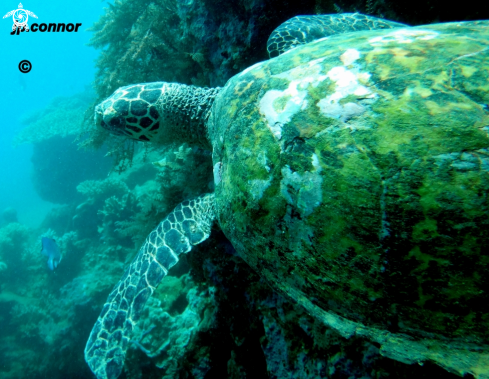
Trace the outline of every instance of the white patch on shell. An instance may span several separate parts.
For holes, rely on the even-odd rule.
[[[328,78],[336,84],[335,92],[325,98],[320,100],[317,105],[323,115],[345,122],[356,116],[360,115],[366,111],[366,108],[360,104],[349,102],[345,104],[340,104],[340,100],[352,95],[358,98],[367,99],[372,99],[377,96],[371,90],[360,83],[359,80],[366,82],[370,79],[370,73],[360,73],[356,64],[351,69],[341,66],[333,67],[327,74]],[[351,66],[354,62],[360,58],[360,53],[354,49],[348,49],[339,57],[346,66]]]
[[[350,65],[360,58],[360,53],[355,49],[347,49],[340,57],[340,59],[346,67]]]
[[[214,182],[216,186],[222,181],[222,170],[223,166],[222,162],[218,162],[214,165],[213,170]]]
[[[320,74],[322,66],[319,64],[326,58],[320,58],[309,62],[305,65],[300,66],[275,76],[290,80],[288,88],[284,90],[271,90],[267,91],[260,101],[259,105],[260,113],[265,119],[268,127],[277,140],[281,139],[283,126],[289,122],[296,113],[306,108],[308,104],[306,99],[307,93],[307,87],[311,84],[314,88],[321,82],[325,80],[328,76]]]
[[[431,30],[413,29],[397,29],[385,35],[376,37],[369,39],[369,43],[373,46],[381,46],[392,42],[402,44],[411,43],[417,40],[429,40],[435,38],[439,33]]]
[[[273,135],[279,140],[281,139],[283,125],[290,121],[291,117],[299,111],[302,106],[303,99],[299,96],[291,97],[289,101],[288,100],[282,109],[276,110],[274,105],[275,101],[285,96],[285,92],[288,91],[269,90],[260,101],[260,113],[266,118],[267,124]]]
[[[322,171],[322,166],[321,168],[320,163],[318,157],[315,153],[313,153],[311,159],[312,164],[316,172],[318,172],[318,173]]]

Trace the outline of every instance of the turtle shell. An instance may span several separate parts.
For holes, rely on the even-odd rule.
[[[209,134],[212,142],[218,219],[223,230],[243,259],[277,290],[302,305],[312,314],[347,337],[355,333],[379,342],[384,354],[405,362],[432,360],[453,372],[489,375],[489,350],[485,344],[489,339],[489,271],[489,22],[479,21],[387,30],[355,32],[326,38],[294,49],[278,57],[251,67],[230,80],[216,99],[209,121]]]

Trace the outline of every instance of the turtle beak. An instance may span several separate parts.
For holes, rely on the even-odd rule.
[[[97,126],[99,126],[113,134],[118,135],[124,135],[125,126],[126,126],[124,118],[119,114],[110,106],[104,109],[102,102],[101,104],[97,105],[95,109],[95,114],[94,119]]]
[[[100,104],[96,106],[95,109],[94,121],[96,125],[105,128],[103,118],[103,112]]]

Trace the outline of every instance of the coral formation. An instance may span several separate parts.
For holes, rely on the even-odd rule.
[[[157,298],[152,298],[148,301],[143,322],[138,324],[132,340],[133,348],[137,348],[150,358],[161,371],[164,378],[173,378],[179,375],[179,362],[183,360],[187,353],[187,347],[196,337],[197,333],[203,332],[210,326],[208,312],[212,314],[214,307],[211,287],[200,291],[188,277],[188,273],[179,278],[168,277],[168,283],[163,283],[163,288],[159,291],[161,300]]]
[[[75,142],[76,137],[70,135],[66,137],[56,136],[34,143],[33,150],[33,154],[31,159],[33,167],[31,176],[34,187],[39,196],[43,199],[47,201],[59,204],[65,204],[72,203],[81,199],[80,195],[76,190],[77,185],[83,180],[100,178],[104,177],[111,166],[111,160],[104,157],[104,151],[92,151],[80,150]]]
[[[77,136],[83,129],[82,124],[84,120],[84,113],[86,109],[94,100],[94,94],[87,89],[86,91],[70,96],[57,97],[51,100],[49,104],[44,108],[29,112],[22,117],[20,121],[25,126],[14,139],[14,144],[33,143],[38,143],[54,137],[58,137]]]
[[[124,182],[113,177],[108,178],[103,180],[89,180],[81,182],[76,188],[78,192],[87,197],[91,201],[93,202],[113,196],[120,196],[128,192],[128,187]]]
[[[12,275],[11,279],[15,281],[20,280],[19,274],[26,272],[26,266],[29,260],[31,251],[31,246],[29,246],[29,242],[30,232],[29,228],[17,222],[12,222],[1,228],[0,229],[0,260],[15,271],[18,275]]]
[[[14,222],[18,222],[17,217],[17,212],[14,208],[10,207],[6,207],[2,212],[1,218],[0,221],[0,226]]]
[[[103,159],[104,152],[79,150],[75,142],[78,136],[83,130],[84,112],[93,100],[93,95],[89,90],[67,97],[59,97],[52,100],[45,108],[31,112],[23,117],[21,121],[25,126],[14,139],[14,144],[31,143],[35,146],[31,160],[33,164],[32,177],[34,187],[41,198],[54,203],[68,203],[81,199],[75,188],[80,181],[90,179],[100,178],[104,176],[110,166],[110,159]]]

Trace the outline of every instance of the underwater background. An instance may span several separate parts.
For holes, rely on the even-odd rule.
[[[211,87],[222,86],[233,76],[256,63],[267,59],[266,42],[272,30],[295,15],[357,12],[413,25],[453,21],[488,19],[489,14],[479,2],[469,1],[450,6],[444,1],[343,0],[339,1],[213,0],[143,0],[103,2],[96,0],[72,2],[30,0],[21,4],[40,18],[29,18],[29,22],[83,23],[78,33],[27,33],[11,36],[12,17],[2,19],[0,38],[0,67],[2,74],[0,97],[1,126],[0,149],[0,378],[94,378],[83,357],[86,341],[108,295],[150,231],[181,201],[213,190],[212,161],[209,151],[183,143],[162,147],[128,141],[97,129],[93,123],[93,107],[123,85],[163,81]],[[210,238],[182,257],[148,302],[132,339],[121,378],[453,378],[459,377],[431,363],[407,365],[382,356],[377,345],[361,338],[343,339],[277,293],[239,257],[222,232],[216,227]],[[41,252],[41,236],[55,239],[63,257],[56,270],[50,271]],[[16,68],[23,58],[32,62],[33,70],[25,75]],[[18,2],[2,2],[3,15],[16,8]]]

